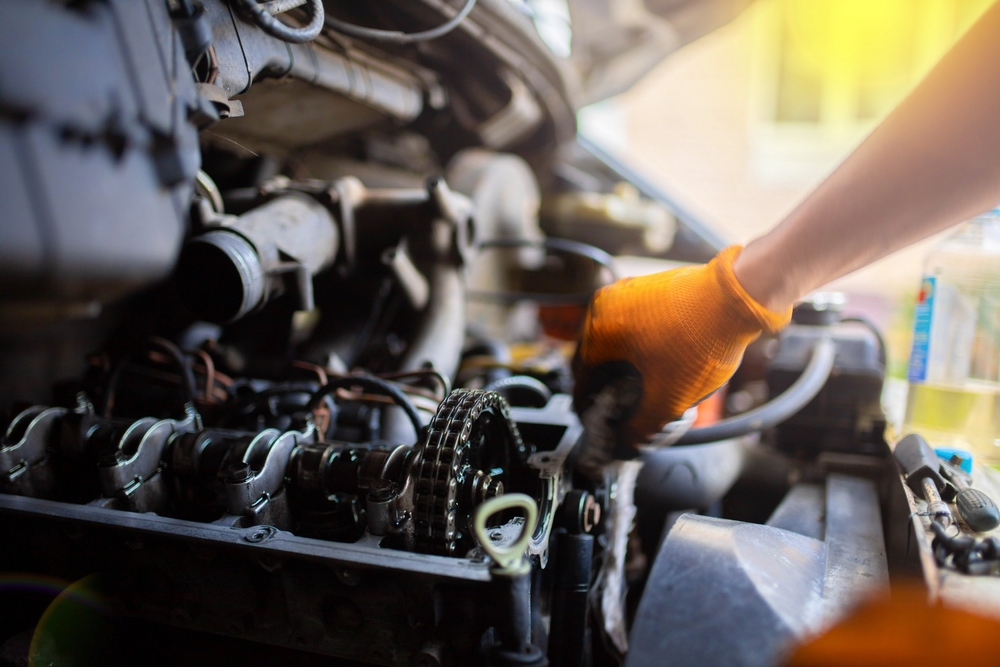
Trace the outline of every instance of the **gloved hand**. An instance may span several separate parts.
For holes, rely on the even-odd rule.
[[[627,446],[639,444],[724,384],[738,367],[746,347],[764,331],[777,332],[790,321],[791,308],[781,314],[765,308],[748,295],[733,274],[733,262],[743,247],[735,246],[724,249],[707,265],[689,266],[652,275],[621,280],[596,292],[588,312],[574,364],[575,386],[573,403],[582,416],[602,390],[616,382],[632,395],[618,411],[617,444]],[[631,378],[631,383],[621,384],[623,378]]]

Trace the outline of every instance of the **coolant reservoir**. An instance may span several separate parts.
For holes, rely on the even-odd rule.
[[[957,447],[971,450],[981,462],[1000,465],[1000,209],[996,209],[963,224],[932,251],[926,259],[921,287],[917,297],[913,343],[908,370],[909,387],[904,432],[918,432],[936,447]]]

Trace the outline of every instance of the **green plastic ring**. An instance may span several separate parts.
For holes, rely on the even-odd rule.
[[[476,509],[473,519],[473,531],[477,541],[495,563],[491,570],[495,575],[506,576],[517,576],[530,570],[530,566],[524,558],[525,552],[536,526],[538,515],[538,508],[535,499],[525,494],[512,493],[489,499]],[[518,539],[509,546],[503,547],[495,545],[490,538],[486,526],[487,519],[492,515],[505,510],[520,508],[526,513],[524,526]]]

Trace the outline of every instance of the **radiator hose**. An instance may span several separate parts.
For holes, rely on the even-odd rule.
[[[836,346],[830,338],[821,338],[815,345],[809,362],[800,376],[787,390],[761,406],[742,414],[722,420],[708,426],[690,429],[676,441],[675,446],[692,445],[720,441],[766,430],[773,427],[787,419],[803,408],[821,391],[832,371],[836,354]]]

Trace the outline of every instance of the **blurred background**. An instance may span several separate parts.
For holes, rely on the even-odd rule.
[[[745,243],[774,226],[883,119],[993,0],[988,0],[756,0],[734,20],[673,53],[625,93],[581,109],[578,118],[581,134],[636,168],[731,242]],[[910,344],[913,308],[923,258],[937,238],[932,238],[831,284],[828,288],[846,293],[850,313],[867,315],[887,332],[890,376],[900,381],[889,384],[888,392],[905,388],[905,373]]]

